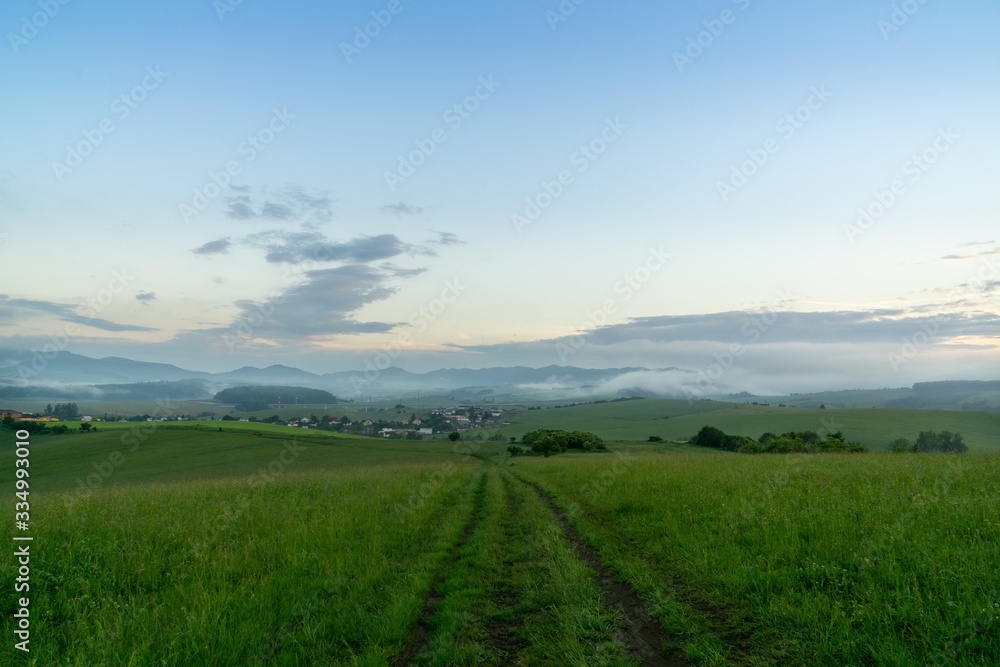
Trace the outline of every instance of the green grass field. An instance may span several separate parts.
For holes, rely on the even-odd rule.
[[[239,422],[100,424],[98,432],[31,438],[31,653],[16,651],[11,640],[0,650],[0,664],[203,665],[973,665],[1000,663],[1000,459],[988,452],[959,455],[736,455],[670,443],[642,444],[650,426],[730,418],[729,432],[811,428],[784,420],[856,412],[860,429],[869,411],[750,409],[706,403],[633,401],[520,413],[525,431],[539,426],[630,433],[608,453],[508,458],[505,443],[382,440]],[[17,563],[0,558],[3,632],[13,638]],[[13,520],[14,434],[0,430],[0,472]],[[953,413],[910,412],[910,425],[927,415],[938,431]],[[959,430],[973,447],[974,428],[992,423],[973,419]]]
[[[1000,414],[957,411],[874,409],[815,409],[746,405],[708,401],[691,402],[665,399],[640,400],[525,411],[515,415],[513,424],[500,430],[519,437],[529,430],[545,427],[590,431],[611,441],[643,441],[653,434],[668,440],[687,440],[705,425],[715,426],[728,433],[758,437],[766,431],[779,432],[810,430],[829,433],[840,430],[851,440],[856,440],[874,450],[885,449],[892,440],[903,436],[913,441],[922,430],[960,432],[971,451],[1000,452]]]

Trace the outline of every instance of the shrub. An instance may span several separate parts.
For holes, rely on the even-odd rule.
[[[931,431],[921,431],[914,445],[914,451],[921,452],[945,452],[962,453],[968,451],[968,447],[964,443],[962,437],[959,433],[953,433],[949,431],[941,431],[939,434]]]

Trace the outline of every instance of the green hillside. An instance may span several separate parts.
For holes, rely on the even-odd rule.
[[[58,491],[153,483],[171,483],[195,480],[248,477],[268,468],[282,472],[333,471],[351,467],[393,464],[425,464],[463,463],[468,457],[454,453],[455,444],[444,441],[404,441],[334,435],[319,431],[227,421],[220,433],[219,426],[190,423],[172,424],[102,424],[96,433],[36,436],[31,439],[32,490],[37,492]],[[0,453],[0,483],[12,484],[14,477],[12,433],[4,430],[3,449]],[[502,449],[498,443],[476,443],[476,453],[484,455]]]

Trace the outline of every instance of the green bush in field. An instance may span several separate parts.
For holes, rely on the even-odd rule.
[[[961,434],[948,431],[935,432],[928,430],[919,433],[916,443],[904,438],[897,438],[890,443],[889,450],[895,453],[925,453],[932,452],[955,453],[963,453],[968,451]]]
[[[931,431],[921,431],[913,447],[913,451],[918,452],[947,452],[962,453],[968,451],[968,447],[964,443],[961,435],[957,433],[953,433],[949,431],[942,431],[938,433]]]
[[[910,440],[906,438],[896,438],[889,444],[889,450],[895,453],[907,453],[913,451],[913,446]]]
[[[539,429],[525,434],[522,438],[523,443],[531,446],[532,451],[546,456],[572,449],[586,451],[605,450],[604,440],[589,432],[546,429]]]
[[[747,454],[768,453],[797,453],[842,452],[855,453],[866,452],[867,448],[860,444],[847,442],[840,431],[824,437],[813,431],[789,432],[779,435],[769,432],[764,434],[756,441],[747,436],[726,434],[720,429],[710,426],[703,426],[690,442],[694,445]]]

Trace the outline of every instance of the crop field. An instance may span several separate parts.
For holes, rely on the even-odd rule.
[[[30,655],[3,646],[0,664],[65,665],[899,665],[1000,665],[1000,459],[989,453],[954,455],[737,455],[672,444],[614,446],[606,453],[509,458],[503,442],[381,441],[279,427],[216,422],[149,425],[134,452],[135,426],[116,425],[94,432],[32,438],[32,641]],[[13,487],[12,436],[4,430],[0,460],[4,488]],[[17,564],[0,558],[0,590],[13,591]],[[13,637],[14,594],[2,595],[4,636]],[[578,408],[530,412],[551,417]]]

